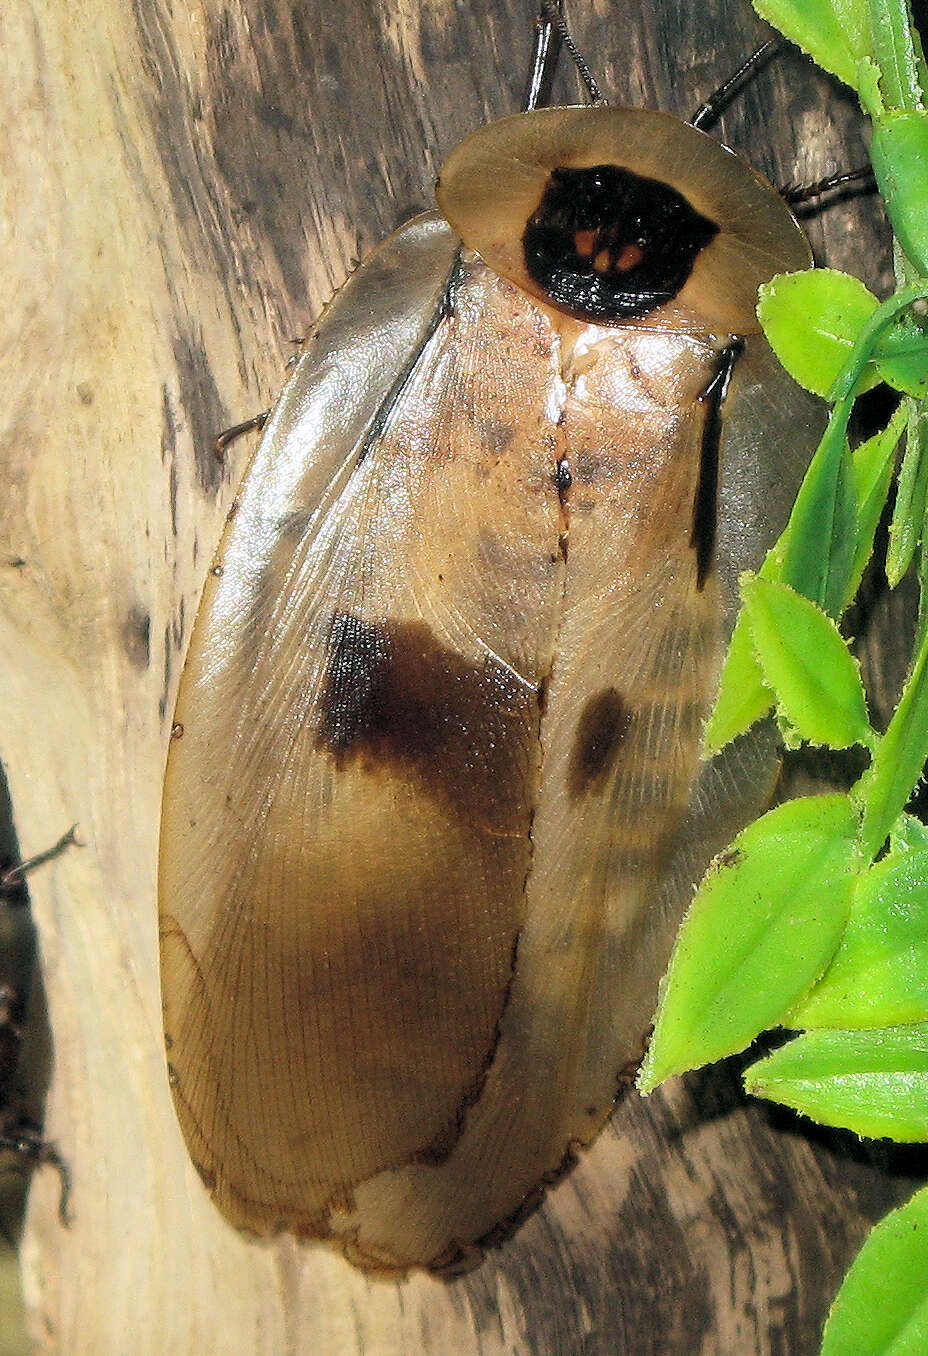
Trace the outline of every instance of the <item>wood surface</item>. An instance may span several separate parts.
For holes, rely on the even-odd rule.
[[[737,1061],[676,1082],[646,1103],[629,1095],[600,1139],[519,1230],[472,1272],[455,1280],[371,1281],[324,1247],[256,1243],[234,1233],[216,1213],[186,1155],[169,1096],[161,1035],[155,884],[161,781],[173,702],[201,586],[249,446],[239,441],[220,465],[210,451],[216,431],[269,405],[280,387],[291,338],[305,333],[359,256],[429,201],[438,166],[459,135],[519,106],[531,40],[531,0],[241,1],[236,4],[26,0],[0,15],[4,53],[2,168],[7,197],[0,347],[3,488],[0,501],[0,743],[21,851],[38,852],[76,820],[82,842],[29,880],[53,1050],[46,1128],[72,1166],[73,1223],[60,1226],[55,1173],[35,1176],[21,1251],[30,1328],[40,1350],[81,1356],[411,1353],[813,1354],[829,1301],[870,1224],[906,1193],[924,1164],[915,1156],[819,1131],[740,1094]],[[767,33],[743,0],[575,0],[568,8],[576,38],[610,99],[688,114]],[[765,69],[722,121],[724,138],[780,183],[814,180],[864,160],[858,113],[850,96],[792,52]],[[818,258],[887,286],[888,241],[875,204],[860,198],[824,210],[808,224]],[[901,677],[900,656],[880,639],[899,625],[899,604],[876,601],[855,618],[883,714]],[[561,97],[577,97],[566,66]]]

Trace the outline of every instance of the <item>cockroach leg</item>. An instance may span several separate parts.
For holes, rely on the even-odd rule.
[[[295,351],[288,358],[285,365],[285,369],[289,371],[298,363],[302,354],[299,350],[303,348],[307,342],[307,338],[305,337],[293,337],[288,340],[289,344],[295,347]]]
[[[561,42],[560,37],[547,11],[542,6],[536,16],[534,48],[528,83],[522,107],[525,112],[545,106],[550,102],[551,86],[558,58]]]
[[[748,57],[746,61],[701,105],[689,120],[691,126],[704,130],[715,122],[729,102],[739,94],[746,83],[770,60],[781,51],[785,44],[783,38],[775,37],[766,42]]]
[[[39,866],[55,858],[72,846],[82,846],[76,835],[77,824],[74,824],[51,847],[13,866],[9,866],[0,872],[0,901],[13,895],[28,874]]]
[[[225,451],[229,444],[243,434],[256,430],[261,431],[270,415],[270,410],[265,410],[259,414],[227,429],[220,433],[216,438],[213,445],[213,453],[216,459],[220,461],[224,459]]]
[[[34,1126],[24,1121],[9,1121],[0,1131],[0,1151],[12,1152],[22,1161],[33,1167],[44,1165],[52,1166],[58,1172],[60,1183],[58,1210],[59,1219],[64,1226],[68,1226],[71,1220],[69,1209],[72,1183],[69,1167],[53,1143],[45,1140]]]
[[[814,200],[833,190],[852,184],[860,184],[863,192],[872,192],[875,188],[875,180],[871,166],[867,165],[853,171],[834,174],[808,185],[787,185],[780,190],[782,196],[787,203],[793,206]]]

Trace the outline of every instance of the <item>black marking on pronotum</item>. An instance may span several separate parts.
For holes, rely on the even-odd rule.
[[[521,239],[527,272],[559,308],[580,319],[607,323],[643,316],[672,300],[686,283],[698,254],[718,234],[719,226],[694,209],[684,196],[667,184],[616,165],[604,164],[587,168],[554,168],[537,208],[529,220]]]
[[[690,545],[696,552],[697,590],[702,590],[712,566],[717,526],[718,461],[722,422],[722,413],[735,365],[745,346],[743,339],[737,339],[725,348],[720,356],[717,371],[699,397],[699,401],[707,406],[700,451],[699,473],[694,498]]]

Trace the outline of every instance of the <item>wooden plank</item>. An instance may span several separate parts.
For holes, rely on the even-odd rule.
[[[519,106],[531,36],[531,0],[428,0],[201,3],[30,0],[3,13],[5,162],[14,250],[2,277],[3,494],[0,507],[0,711],[16,825],[24,852],[38,850],[76,820],[86,847],[44,867],[31,883],[55,1048],[47,1125],[73,1167],[74,1224],[60,1227],[54,1174],[36,1177],[22,1252],[33,1332],[42,1350],[80,1354],[432,1352],[811,1353],[832,1292],[870,1223],[904,1193],[910,1160],[812,1131],[740,1096],[735,1064],[689,1078],[646,1104],[628,1097],[609,1129],[517,1234],[473,1272],[445,1285],[418,1274],[401,1283],[371,1281],[324,1248],[257,1244],[232,1233],[211,1206],[184,1150],[168,1093],[161,1039],[155,899],[160,783],[176,687],[201,585],[248,449],[237,443],[221,466],[210,453],[215,431],[268,405],[280,387],[290,337],[305,333],[357,258],[393,227],[427,206],[441,159],[463,132]],[[686,114],[762,40],[765,30],[741,0],[679,6],[672,0],[570,6],[575,35],[611,99]],[[812,180],[865,159],[854,101],[793,52],[765,70],[723,120],[724,137],[779,182]],[[858,201],[823,212],[808,228],[821,258],[887,284],[886,234],[873,205]],[[561,97],[577,98],[565,70]]]

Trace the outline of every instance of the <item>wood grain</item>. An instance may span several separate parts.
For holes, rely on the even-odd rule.
[[[155,877],[161,779],[176,688],[197,600],[248,447],[236,443],[221,466],[210,451],[217,430],[268,405],[279,389],[290,338],[305,332],[359,255],[429,201],[438,165],[460,134],[519,105],[531,35],[531,0],[432,0],[197,3],[27,0],[0,15],[8,72],[1,95],[8,240],[0,306],[4,489],[0,501],[0,703],[3,751],[22,851],[38,851],[76,819],[85,846],[44,867],[31,883],[54,1046],[47,1124],[74,1171],[74,1224],[60,1227],[54,1174],[35,1178],[22,1254],[32,1330],[41,1350],[96,1356],[177,1353],[631,1353],[813,1353],[829,1300],[870,1223],[907,1192],[918,1158],[820,1133],[741,1096],[733,1063],[692,1077],[646,1103],[628,1097],[601,1138],[520,1230],[471,1273],[444,1285],[419,1274],[399,1283],[372,1282],[322,1247],[254,1243],[232,1232],[211,1206],[184,1150],[164,1075],[157,960]],[[577,39],[611,98],[686,115],[765,36],[742,0],[678,5],[675,0],[576,1],[569,7]],[[865,158],[853,100],[793,52],[766,69],[723,120],[724,137],[779,182],[814,180]],[[819,258],[887,284],[886,234],[874,204],[858,199],[825,210],[808,225]],[[901,662],[875,646],[881,700],[891,702]],[[876,637],[894,611],[875,607],[861,620]]]

